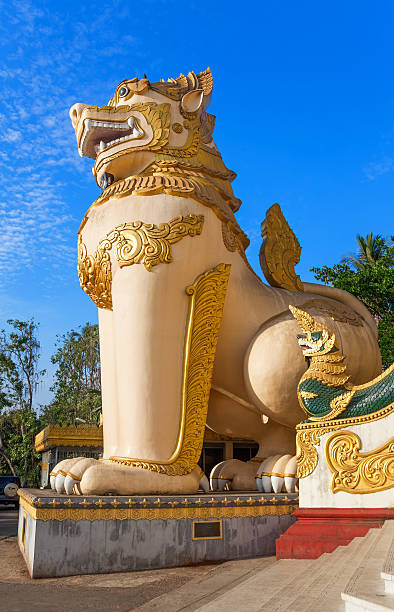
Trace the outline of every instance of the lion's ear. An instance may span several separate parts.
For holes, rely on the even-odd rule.
[[[183,111],[190,113],[194,113],[198,111],[202,105],[204,93],[202,89],[197,89],[186,93],[181,100],[181,106]]]

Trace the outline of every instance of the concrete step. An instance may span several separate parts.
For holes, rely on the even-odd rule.
[[[182,587],[155,599],[137,609],[146,612],[177,612],[181,611],[222,612],[235,609],[239,612],[255,612],[262,610],[266,612],[341,612],[357,609],[345,606],[355,605],[353,599],[356,595],[348,589],[347,600],[341,598],[341,591],[345,591],[348,585],[354,583],[354,575],[362,568],[367,568],[367,572],[371,572],[371,559],[375,559],[379,567],[375,573],[380,581],[384,597],[383,581],[380,577],[381,568],[391,577],[391,546],[394,535],[394,531],[389,533],[389,529],[394,528],[394,520],[391,526],[387,526],[382,529],[371,529],[366,536],[356,538],[347,546],[337,548],[334,552],[323,554],[319,559],[311,560],[286,559],[275,562],[273,558],[265,558],[228,562],[212,570],[203,577],[189,582]],[[381,595],[375,595],[376,602],[370,596],[368,605],[385,605],[387,608],[358,607],[357,610],[392,610],[387,605],[389,601],[386,595],[383,603]]]
[[[300,597],[302,601],[301,610],[304,610],[306,604],[305,595],[309,590],[310,586],[313,582],[321,573],[326,574],[328,570],[324,569],[329,565],[334,554],[336,555],[337,563],[341,560],[343,549],[338,549],[338,553],[325,553],[319,557],[319,563],[314,562],[302,576],[301,579],[294,580],[288,580],[277,594],[269,600],[265,602],[265,607],[273,612],[281,612],[288,609],[293,609],[294,601]]]
[[[336,584],[346,571],[349,564],[349,556],[359,556],[366,547],[365,538],[356,538],[347,546],[338,548],[332,553],[325,553],[315,561],[311,568],[302,581],[294,585],[290,584],[284,585],[276,600],[272,599],[266,603],[267,609],[273,612],[279,612],[287,610],[292,612],[321,609],[323,605],[334,602],[339,610],[345,610],[340,598],[341,588]]]
[[[385,588],[385,593],[394,595],[394,536],[393,534],[391,545],[386,557],[381,574],[381,577],[384,582]],[[394,531],[393,527],[390,528]]]
[[[266,610],[265,603],[273,598],[275,599],[285,584],[291,581],[296,584],[300,582],[309,570],[310,571],[315,561],[311,560],[298,560],[291,559],[287,560],[282,560],[261,572],[257,572],[249,578],[198,609],[204,612],[228,612],[229,609],[246,610],[249,612],[254,612],[262,609]]]
[[[351,565],[350,560],[362,558],[367,555],[379,536],[380,529],[371,531],[365,538],[358,538],[346,547],[339,548],[333,553],[322,555],[319,559],[306,562],[302,560],[282,560],[263,572],[258,572],[254,575],[200,608],[201,612],[219,612],[232,608],[253,612],[260,610],[272,612],[281,612],[285,610],[292,612],[299,610],[303,612],[320,610],[324,607],[328,610],[344,610],[345,606],[341,599],[341,590],[349,578]],[[341,577],[343,582],[337,584]]]
[[[323,612],[323,610],[345,610],[344,604],[341,600],[341,590],[347,582],[351,575],[352,569],[348,559],[360,558],[368,549],[368,542],[367,537],[363,537],[355,538],[348,546],[342,547],[320,559],[316,565],[316,569],[309,577],[302,590],[296,590],[293,594],[292,599],[283,606],[283,610],[287,610],[293,612],[302,612],[319,610],[319,612]],[[369,541],[373,534],[369,535]]]
[[[394,535],[394,521],[386,521],[373,547],[370,548],[369,553],[359,560],[350,579],[346,585],[342,593],[342,599],[345,603],[345,608],[346,612],[385,612],[394,610],[394,595],[385,591],[385,582],[381,576],[383,568],[387,568],[391,566],[390,559]]]

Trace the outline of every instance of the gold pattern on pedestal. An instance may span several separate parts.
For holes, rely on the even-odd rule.
[[[215,507],[204,507],[193,505],[186,499],[185,507],[177,508],[178,502],[169,502],[170,508],[166,507],[118,508],[38,508],[33,505],[29,497],[20,495],[20,504],[33,519],[43,521],[55,520],[60,521],[71,520],[75,521],[84,520],[92,521],[103,520],[169,520],[200,519],[245,517],[276,516],[291,515],[296,509],[298,505],[296,500],[287,504],[279,505],[264,505],[266,500],[262,497],[258,505]]]
[[[333,475],[331,488],[334,493],[341,491],[354,494],[362,494],[373,493],[386,490],[394,487],[394,437],[377,449],[366,453],[360,453],[361,443],[360,437],[353,432],[340,431],[332,435],[327,441],[325,449],[326,462]]]
[[[303,285],[299,277],[294,270],[295,265],[300,262],[301,247],[295,235],[289,226],[280,208],[279,204],[276,203],[267,210],[266,217],[261,226],[261,233],[263,240],[259,255],[261,267],[266,278],[271,286],[297,291],[304,291]]]
[[[297,461],[297,478],[304,478],[310,475],[316,467],[318,462],[318,454],[315,447],[320,445],[320,437],[325,434],[354,425],[371,422],[387,417],[394,411],[394,403],[374,413],[356,417],[324,422],[304,423],[297,425],[296,443]]]
[[[157,225],[144,223],[140,221],[119,225],[113,230],[100,242],[94,255],[88,256],[86,247],[79,236],[79,250],[78,273],[82,289],[88,294],[98,307],[106,309],[112,309],[112,297],[111,292],[112,280],[110,254],[113,245],[116,245],[116,258],[121,268],[133,264],[142,263],[148,271],[160,263],[168,263],[172,262],[171,246],[186,236],[195,236],[201,234],[204,219],[202,215],[190,215],[185,217],[180,216],[167,223],[162,223]]]
[[[186,293],[189,297],[189,310],[186,323],[181,406],[181,416],[177,442],[174,452],[168,461],[163,462],[117,457],[110,457],[110,460],[123,464],[169,475],[185,475],[193,471],[200,457],[203,441],[216,348],[222,317],[224,303],[231,265],[220,264],[216,267],[199,276],[194,283],[186,288]]]

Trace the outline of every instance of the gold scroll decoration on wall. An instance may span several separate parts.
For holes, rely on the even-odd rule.
[[[299,276],[295,274],[294,267],[300,261],[301,247],[295,235],[289,226],[281,210],[280,206],[276,203],[267,210],[266,217],[261,226],[261,233],[263,240],[259,255],[260,263],[263,272],[267,280],[271,286],[297,291],[304,291],[303,285]]]
[[[377,449],[366,453],[359,452],[362,444],[359,436],[353,432],[347,431],[341,431],[334,434],[328,439],[325,449],[326,462],[333,475],[331,488],[334,493],[341,491],[353,494],[363,494],[379,492],[394,487],[394,437]]]
[[[99,244],[94,255],[88,255],[80,233],[78,252],[78,275],[82,289],[87,293],[98,307],[112,310],[112,296],[111,292],[112,280],[110,253],[112,247],[116,244],[116,258],[121,268],[133,264],[142,263],[147,271],[151,271],[153,267],[161,263],[170,263],[172,259],[171,246],[186,236],[195,236],[201,234],[204,219],[202,215],[178,216],[168,223],[163,223],[156,225],[137,221],[120,225],[110,232],[106,236]]]
[[[173,476],[189,474],[195,468],[200,457],[203,442],[214,361],[231,265],[219,264],[218,266],[201,275],[185,290],[189,298],[189,308],[186,323],[181,401],[181,417],[176,445],[172,456],[166,461],[162,462],[122,457],[109,457],[112,461],[125,465],[144,469]]]
[[[391,404],[378,411],[370,414],[342,419],[337,419],[325,422],[314,422],[300,423],[296,428],[297,478],[304,478],[313,473],[318,463],[318,453],[316,447],[320,445],[320,437],[325,434],[347,427],[376,421],[389,416],[394,410],[394,404]]]

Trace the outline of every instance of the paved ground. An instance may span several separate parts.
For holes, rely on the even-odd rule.
[[[235,579],[231,569],[237,562],[241,574],[248,571],[249,565],[263,560],[253,560],[227,563],[220,565],[204,565],[192,567],[124,573],[81,576],[49,579],[31,580],[17,545],[16,531],[17,527],[17,512],[0,507],[0,612],[11,612],[84,612],[92,610],[96,612],[107,611],[130,611],[144,605],[144,610],[159,610],[163,612],[183,608],[182,601],[176,594],[176,590],[190,582],[191,588],[189,595],[192,599],[200,600],[201,596],[206,601],[207,594],[203,589],[205,575],[210,577],[209,583],[220,589]],[[164,595],[166,599],[165,608],[157,607],[157,602],[150,601]],[[217,583],[212,581],[212,576],[219,570]],[[172,599],[171,591],[174,593],[174,608],[171,603]]]

